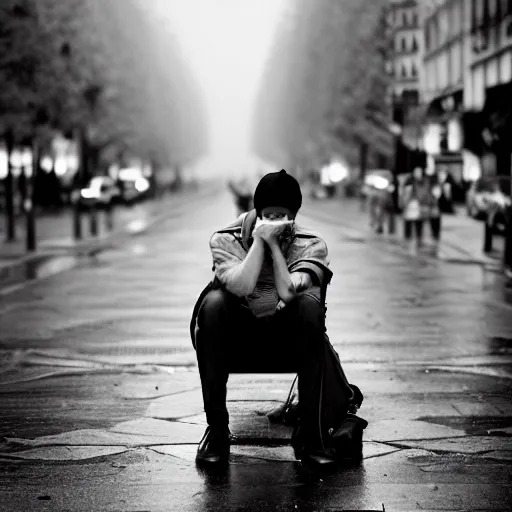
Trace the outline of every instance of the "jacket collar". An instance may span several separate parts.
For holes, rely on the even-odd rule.
[[[248,252],[251,244],[252,232],[254,228],[257,218],[257,213],[255,209],[253,209],[246,213],[243,218],[242,221],[241,231],[242,243],[244,247]]]

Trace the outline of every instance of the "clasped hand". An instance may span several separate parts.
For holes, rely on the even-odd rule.
[[[291,225],[291,221],[289,222],[274,222],[262,223],[257,225],[253,232],[253,237],[258,237],[264,240],[269,245],[277,241],[279,236],[287,226]]]

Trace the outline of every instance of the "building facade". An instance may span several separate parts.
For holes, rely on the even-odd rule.
[[[465,74],[469,64],[467,52],[467,35],[470,17],[470,0],[443,0],[424,8],[422,24],[425,49],[423,62],[424,72],[421,87],[424,104],[423,134],[424,148],[428,155],[429,165],[433,167],[444,166],[450,173],[457,184],[458,193],[462,196],[464,192],[464,184],[470,179],[464,172],[463,142],[462,133],[464,106],[464,94]]]
[[[465,148],[473,155],[478,156],[481,166],[480,173],[485,174],[511,175],[512,169],[511,147],[512,143],[512,0],[467,0],[470,5],[470,15],[468,37],[468,48],[469,62],[464,91],[465,110],[468,114],[465,129]]]
[[[425,108],[423,123],[425,149],[434,161],[448,164],[453,175],[463,181],[472,181],[483,174],[511,174],[510,149],[512,141],[511,127],[512,83],[512,0],[440,0],[427,7],[423,3],[422,20],[424,46],[423,73],[420,89]]]
[[[416,0],[397,1],[391,3],[388,21],[391,27],[391,41],[392,47],[390,53],[391,72],[393,79],[393,95],[398,98],[409,98],[417,103],[419,99],[420,75],[422,68],[422,32],[419,20],[418,7]]]

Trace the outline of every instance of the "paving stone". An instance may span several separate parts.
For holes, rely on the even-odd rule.
[[[497,428],[491,429],[486,432],[490,433],[494,433],[505,434],[509,436],[512,436],[512,427],[505,427],[501,428]]]
[[[120,454],[125,452],[129,449],[116,446],[90,446],[86,447],[80,446],[48,446],[25,451],[6,454],[1,454],[1,457],[6,457],[14,459],[29,460],[62,461],[76,461]]]
[[[178,459],[189,462],[194,462],[197,451],[198,444],[183,444],[181,445],[171,445],[157,446],[151,447],[151,451],[152,450],[163,455],[169,455]]]
[[[261,439],[278,441],[287,441],[291,438],[292,428],[284,425],[270,423],[267,417],[263,416],[255,416],[253,412],[239,413],[230,415],[230,429],[233,435],[243,444],[243,439]]]
[[[202,425],[207,426],[206,415],[203,411],[203,413],[197,415],[186,417],[181,418],[177,421],[185,423],[188,423]]]
[[[192,372],[167,374],[162,371],[154,374],[144,376],[139,378],[125,379],[116,389],[116,393],[120,396],[131,399],[155,399],[160,397],[173,395],[188,391],[193,391],[199,388],[200,384],[198,375]]]
[[[192,426],[186,426],[180,423],[172,421],[168,421],[150,418],[141,418],[120,423],[110,429],[111,432],[134,435],[156,437],[164,437],[182,439],[185,433],[191,430],[197,432],[200,430]],[[182,441],[174,441],[178,442]]]
[[[432,439],[450,437],[463,437],[467,434],[463,430],[459,430],[444,426],[421,421],[397,420],[383,420],[370,423],[364,433],[366,439],[376,441],[387,441],[423,439]]]
[[[122,433],[111,431],[95,429],[89,429],[77,430],[56,435],[45,436],[35,439],[6,438],[6,442],[19,445],[36,447],[45,446],[81,446],[85,445],[92,446],[124,446],[128,447],[137,446],[148,446],[156,444],[191,443],[197,442],[201,437],[204,432],[200,426],[188,425],[182,423],[174,422],[169,424],[169,428],[165,434],[150,435],[152,433],[142,434]],[[142,424],[137,420],[134,421],[133,430],[140,429]],[[129,430],[130,426],[124,425]]]
[[[231,447],[231,455],[238,455],[250,458],[260,459],[269,461],[292,462],[296,462],[296,458],[292,447],[288,446],[268,447],[270,446],[250,446],[239,445]]]
[[[377,457],[395,452],[401,449],[384,444],[371,441],[363,441],[363,458],[366,459]]]
[[[499,461],[503,461],[508,462],[512,461],[512,451],[510,450],[495,450],[497,451],[492,451],[481,455],[481,458],[494,460]]]
[[[488,367],[448,366],[433,366],[429,367],[429,371],[435,371],[451,373],[463,373],[472,375],[476,375],[492,377],[502,379],[512,379],[512,372],[504,368]]]
[[[459,411],[462,416],[497,416],[510,415],[510,404],[505,411],[493,404],[492,400],[480,400],[466,401],[458,401],[453,404],[454,408]]]
[[[480,436],[467,436],[465,437],[450,439],[446,439],[414,441],[401,441],[400,444],[407,447],[427,450],[437,452],[446,452],[472,454],[482,454],[493,451],[504,451],[512,453],[512,444],[509,438],[505,437],[491,436],[486,437]]]
[[[153,400],[146,410],[145,416],[154,418],[167,419],[174,419],[191,416],[195,415],[203,411],[202,391],[197,389],[192,391],[188,391],[174,395],[163,397]]]

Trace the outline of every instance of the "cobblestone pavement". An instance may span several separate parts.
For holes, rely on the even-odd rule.
[[[220,475],[199,471],[192,460],[205,424],[194,352],[188,336],[188,320],[197,295],[212,274],[208,240],[213,230],[230,221],[235,211],[227,193],[213,199],[198,198],[150,230],[95,256],[78,267],[0,296],[0,409],[1,421],[0,510],[383,510],[494,510],[508,510],[512,494],[510,475],[511,448],[512,308],[505,295],[501,276],[477,266],[451,263],[429,258],[411,258],[401,250],[326,217],[312,214],[307,200],[301,222],[325,234],[335,277],[328,291],[328,330],[350,380],[360,386],[366,398],[359,414],[367,420],[363,464],[328,475],[315,474],[295,461],[289,445],[290,429],[270,424],[264,414],[286,398],[293,375],[232,375],[228,397],[235,440],[229,471]]]

